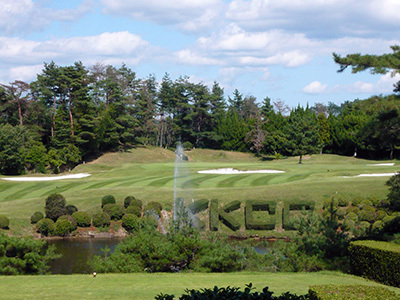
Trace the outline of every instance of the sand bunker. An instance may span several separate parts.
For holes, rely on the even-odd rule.
[[[78,174],[74,174],[58,176],[48,177],[18,177],[2,178],[0,179],[11,181],[51,181],[67,179],[77,179],[87,177],[91,175],[92,174],[86,173],[80,173]]]
[[[203,174],[263,174],[280,173],[284,173],[284,171],[276,170],[253,170],[241,171],[236,169],[230,168],[221,168],[219,169],[218,169],[198,171],[198,173]]]
[[[394,163],[379,163],[377,164],[369,164],[366,166],[394,166]]]
[[[381,177],[390,176],[390,177],[395,175],[398,173],[377,173],[373,174],[361,174],[353,176],[342,176],[342,178],[348,178],[365,177]]]

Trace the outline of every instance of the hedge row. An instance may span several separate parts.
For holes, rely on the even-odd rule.
[[[290,211],[299,211],[308,210],[313,211],[315,206],[315,202],[313,201],[298,200],[295,200],[291,201],[285,201],[282,216],[282,224],[284,229],[289,230],[294,230],[293,224],[290,219]]]
[[[400,287],[400,245],[388,242],[372,241],[356,241],[351,243],[349,247],[350,265],[352,274],[365,277],[382,283],[388,285]]]
[[[271,201],[251,200],[247,200],[245,208],[245,224],[247,231],[252,229],[257,230],[272,230],[275,228],[276,220],[275,214],[276,210],[276,201]],[[255,220],[253,212],[255,211],[268,211],[269,215],[267,218],[263,218],[263,220]]]
[[[318,286],[311,286],[309,290],[309,299],[312,300],[390,300],[396,300],[400,299],[400,297],[394,292],[384,287],[371,286],[359,285],[320,285]]]

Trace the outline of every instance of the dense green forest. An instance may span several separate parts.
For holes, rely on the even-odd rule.
[[[202,83],[192,83],[187,76],[172,80],[167,73],[159,83],[152,74],[146,78],[138,78],[135,72],[124,65],[120,67],[98,64],[87,68],[80,61],[70,66],[59,66],[53,62],[46,64],[36,80],[30,83],[19,81],[0,86],[0,174],[21,174],[28,171],[57,173],[71,168],[80,162],[89,160],[106,151],[123,150],[140,145],[150,145],[162,147],[174,147],[179,140],[188,148],[192,147],[254,152],[258,155],[300,156],[300,163],[302,155],[322,152],[370,158],[394,158],[399,156],[400,136],[400,97],[394,94],[389,96],[375,96],[365,100],[348,101],[339,106],[332,103],[326,105],[318,103],[313,106],[289,108],[283,101],[272,101],[267,97],[260,101],[250,95],[244,95],[237,90],[230,96],[225,96],[223,88],[216,82],[210,87]]]

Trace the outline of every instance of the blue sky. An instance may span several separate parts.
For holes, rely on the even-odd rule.
[[[364,99],[374,95],[392,93],[393,83],[400,80],[400,75],[372,75],[367,72],[354,74],[347,70],[343,73],[337,73],[338,66],[333,63],[332,51],[343,55],[352,53],[381,54],[391,52],[390,45],[400,44],[400,20],[398,16],[400,1],[396,0],[191,0],[72,0],[66,1],[0,0],[0,83],[7,83],[16,80],[32,81],[41,70],[44,62],[54,61],[59,65],[69,65],[81,60],[88,67],[97,63],[109,64],[118,67],[124,62],[142,78],[153,73],[160,82],[165,73],[169,73],[172,79],[186,75],[193,82],[202,82],[210,86],[216,80],[223,88],[227,97],[237,88],[244,95],[253,95],[261,102],[263,98],[269,97],[274,101],[282,100],[291,107],[308,104],[333,102],[339,104],[347,100]]]

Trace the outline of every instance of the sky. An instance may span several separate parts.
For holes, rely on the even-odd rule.
[[[71,65],[78,60],[88,67],[98,63],[119,67],[124,63],[134,71],[140,79],[153,74],[159,83],[167,72],[172,80],[182,76],[189,76],[191,82],[201,82],[211,87],[216,80],[223,88],[226,97],[231,96],[235,88],[245,96],[255,96],[260,104],[266,96],[273,101],[282,101],[291,107],[333,102],[337,104],[356,99],[365,99],[374,95],[384,95],[392,93],[394,83],[400,79],[400,75],[360,73],[352,74],[350,69],[340,73],[332,57],[333,52],[343,55],[357,53],[378,55],[391,52],[390,45],[400,45],[400,0],[145,0],[74,0],[62,1],[40,0],[0,0],[0,83],[6,84],[16,80],[33,81],[43,68],[43,64],[53,61],[60,66]]]

